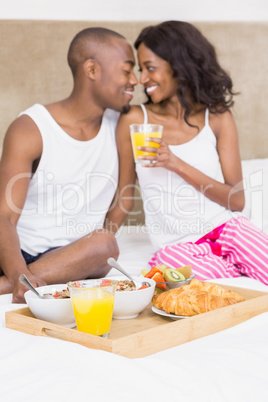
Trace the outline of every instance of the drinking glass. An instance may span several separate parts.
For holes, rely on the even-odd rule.
[[[88,280],[82,280],[68,283],[68,287],[70,292],[77,328],[80,331],[107,338],[109,334],[111,325],[113,310],[115,292],[117,281],[104,279],[92,279]]]
[[[134,158],[136,163],[151,163],[151,161],[138,159],[139,156],[145,156],[156,155],[156,153],[143,151],[137,149],[137,147],[152,147],[159,148],[159,144],[152,141],[145,140],[148,138],[154,137],[158,138],[162,138],[163,126],[155,124],[130,124],[130,132],[133,151]]]

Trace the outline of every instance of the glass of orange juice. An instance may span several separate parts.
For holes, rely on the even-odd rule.
[[[93,279],[91,280],[84,280],[67,283],[70,292],[77,328],[80,331],[108,338],[110,330],[112,318],[115,292],[117,281],[105,279]]]
[[[156,153],[149,152],[138,150],[137,147],[152,147],[159,148],[159,144],[155,142],[146,140],[148,138],[154,137],[157,138],[162,138],[163,126],[155,124],[130,124],[130,132],[133,151],[134,157],[136,163],[149,163],[152,161],[146,160],[141,160],[137,158],[140,156],[145,156],[156,155]]]

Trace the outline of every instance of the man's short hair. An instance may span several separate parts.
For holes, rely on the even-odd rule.
[[[68,53],[68,63],[74,77],[75,77],[78,69],[78,66],[84,63],[87,59],[93,58],[95,49],[97,44],[97,48],[103,45],[108,43],[112,37],[120,38],[125,40],[125,37],[118,33],[112,30],[100,27],[94,27],[92,28],[87,28],[79,32],[73,39],[70,45]]]

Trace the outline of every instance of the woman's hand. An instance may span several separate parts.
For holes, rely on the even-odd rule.
[[[180,159],[175,156],[171,151],[166,143],[162,139],[154,137],[149,137],[151,138],[146,138],[146,141],[153,142],[159,144],[159,148],[155,147],[136,147],[140,151],[144,151],[150,153],[154,153],[154,155],[144,156],[139,156],[138,159],[143,160],[149,161],[145,164],[142,164],[142,166],[147,167],[162,167],[169,170],[174,171],[175,167],[179,163]]]

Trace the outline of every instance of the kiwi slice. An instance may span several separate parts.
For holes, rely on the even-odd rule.
[[[182,274],[185,278],[186,279],[190,278],[192,274],[192,270],[191,265],[185,265],[187,266],[183,266],[176,269],[176,270]]]
[[[164,276],[165,280],[168,281],[180,281],[185,280],[185,278],[183,274],[176,269],[173,269],[169,268],[171,269],[166,269]]]

